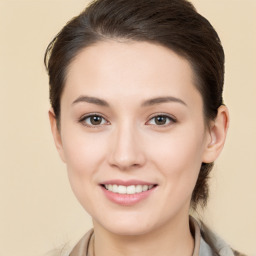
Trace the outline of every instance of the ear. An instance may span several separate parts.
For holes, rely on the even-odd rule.
[[[58,127],[56,117],[52,108],[48,112],[51,128],[52,134],[54,139],[55,145],[61,158],[63,162],[65,162],[65,158],[64,153],[62,142],[60,131]]]
[[[207,142],[202,161],[205,163],[211,163],[215,161],[219,155],[223,148],[225,141],[229,124],[229,115],[228,110],[226,106],[223,105],[219,107],[217,116],[215,120],[212,123],[209,129],[209,138]]]

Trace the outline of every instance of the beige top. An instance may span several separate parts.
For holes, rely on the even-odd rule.
[[[208,244],[205,241],[201,235],[200,226],[198,222],[192,217],[190,217],[190,221],[191,227],[195,242],[194,251],[192,256],[212,256],[214,255],[212,250]],[[85,234],[68,255],[71,256],[94,256],[94,233],[92,228],[90,231]],[[220,238],[215,234],[210,231],[208,235],[210,236],[212,241],[213,241],[215,247],[218,251],[221,256],[237,256],[241,255],[235,252]]]

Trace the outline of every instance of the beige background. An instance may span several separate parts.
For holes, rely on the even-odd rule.
[[[0,135],[0,256],[32,256],[41,255],[49,250],[74,241],[78,238],[91,226],[90,219],[75,199],[69,186],[64,165],[60,161],[53,144],[48,121],[47,112],[49,107],[48,98],[48,81],[43,64],[44,49],[52,38],[70,18],[77,14],[84,8],[86,1],[76,0],[0,0],[0,118],[1,122]],[[234,247],[251,255],[256,255],[256,169],[255,165],[256,155],[256,42],[256,0],[194,0],[193,2],[199,11],[208,18],[218,31],[226,52],[226,64],[225,101],[230,108],[231,125],[225,149],[213,172],[211,198],[208,208],[202,216],[218,233]]]

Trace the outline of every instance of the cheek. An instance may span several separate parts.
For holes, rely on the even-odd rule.
[[[104,152],[104,140],[102,136],[97,133],[87,133],[83,131],[83,127],[77,127],[67,126],[65,130],[62,131],[63,137],[63,148],[67,165],[69,167],[75,172],[80,173],[81,176],[90,170],[91,173],[94,170],[95,166],[101,159],[101,157]]]
[[[202,140],[195,134],[188,133],[189,135],[184,134],[180,136],[178,135],[171,136],[167,136],[164,138],[159,138],[158,143],[159,146],[153,147],[151,145],[151,155],[155,156],[154,158],[160,160],[164,165],[164,163],[168,164],[170,168],[176,169],[176,167],[183,165],[192,165],[196,164],[201,161],[202,156],[203,148]]]
[[[202,160],[204,145],[203,140],[204,142],[203,134],[202,130],[198,129],[192,129],[190,126],[190,129],[183,129],[178,131],[174,133],[158,139],[158,147],[147,147],[152,149],[151,150],[150,154],[155,166],[162,172],[166,179],[166,183],[171,184],[173,189],[177,189],[181,191],[193,190],[195,184],[199,173]]]
[[[72,130],[72,126],[70,129],[66,129],[63,133],[63,148],[65,156],[69,179],[72,188],[77,197],[84,197],[88,193],[84,193],[84,190],[88,190],[96,187],[91,185],[96,185],[97,182],[95,178],[96,176],[95,174],[103,162],[105,158],[105,147],[101,137],[99,134],[93,133],[89,135],[83,132],[79,129]]]

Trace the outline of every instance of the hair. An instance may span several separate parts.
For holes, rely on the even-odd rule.
[[[60,120],[60,102],[69,66],[80,51],[89,46],[102,41],[111,40],[122,40],[148,42],[164,46],[172,50],[182,57],[188,60],[194,72],[195,84],[203,99],[203,105],[204,117],[207,124],[216,118],[219,108],[223,103],[222,95],[224,79],[224,52],[218,35],[208,20],[199,14],[191,3],[186,0],[96,0],[91,3],[81,14],[69,21],[50,43],[47,48],[45,55],[45,65],[49,75],[50,93],[50,101],[56,117],[58,125]],[[209,174],[213,167],[213,163],[202,163],[198,179],[193,192],[191,200],[191,206],[194,210],[199,205],[203,207],[206,205],[208,197],[208,180]]]

